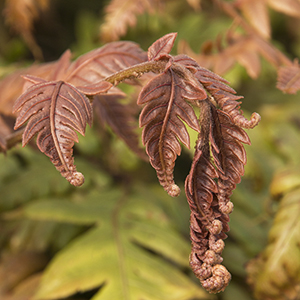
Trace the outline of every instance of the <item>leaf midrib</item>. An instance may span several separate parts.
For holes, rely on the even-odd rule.
[[[70,172],[66,163],[59,144],[58,138],[56,133],[56,129],[55,122],[56,124],[55,116],[56,116],[55,112],[57,104],[57,100],[59,95],[60,90],[63,84],[63,81],[58,81],[54,87],[54,88],[51,99],[50,110],[50,125],[51,135],[52,135],[55,146],[55,148],[57,152],[65,170],[65,171]]]

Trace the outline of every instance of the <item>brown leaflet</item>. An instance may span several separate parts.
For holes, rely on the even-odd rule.
[[[263,0],[243,0],[239,1],[239,6],[242,12],[251,25],[260,35],[266,39],[269,39],[271,31],[270,24],[269,14],[267,5],[267,1]]]
[[[166,55],[170,53],[173,47],[177,34],[178,33],[171,33],[164,36],[153,43],[148,49],[148,60],[157,60],[164,55]]]
[[[268,5],[275,10],[280,11],[278,12],[284,13],[291,16],[296,17],[300,17],[300,4],[298,0],[284,0],[286,1],[278,0],[268,0]]]
[[[123,97],[118,95],[95,95],[93,102],[93,109],[96,115],[97,121],[99,121],[103,127],[106,123],[113,130],[115,134],[123,140],[131,150],[141,157],[142,159],[147,160],[147,157],[144,150],[140,148],[138,135],[135,131],[136,127],[135,123],[136,123],[132,110],[129,105],[122,104],[120,101]]]
[[[71,65],[64,79],[66,81],[76,86],[82,86],[96,82],[97,82],[110,75],[129,67],[146,61],[147,59],[146,53],[135,43],[126,41],[114,42],[101,47],[81,56],[75,61]]]
[[[253,118],[249,121],[244,118],[239,111],[240,97],[234,95],[235,91],[227,85],[228,82],[221,77],[204,68],[200,67],[197,62],[184,55],[179,55],[174,58],[174,62],[183,65],[192,72],[197,79],[213,97],[209,96],[210,102],[205,100],[199,103],[202,113],[200,122],[201,129],[191,170],[186,182],[186,193],[191,210],[191,228],[192,250],[190,262],[192,268],[204,287],[209,291],[214,293],[224,290],[228,284],[231,277],[227,269],[219,264],[222,262],[221,253],[224,247],[224,239],[229,228],[228,224],[229,220],[228,214],[232,211],[233,204],[229,201],[232,193],[244,172],[244,165],[246,161],[246,154],[242,143],[251,144],[248,136],[239,126],[252,127],[258,122]],[[215,168],[210,161],[211,154],[214,160]],[[214,105],[219,105],[224,111],[217,109]]]
[[[191,266],[196,275],[200,280],[204,288],[213,293],[223,291],[228,284],[231,277],[226,268],[221,265],[222,259],[220,255],[224,247],[223,240],[226,236],[225,232],[229,231],[229,214],[232,210],[233,206],[229,199],[232,193],[244,172],[244,166],[246,162],[246,154],[242,143],[250,144],[250,140],[241,127],[252,128],[258,123],[259,115],[254,115],[250,121],[244,118],[239,109],[240,102],[236,101],[243,97],[234,96],[235,92],[225,79],[206,69],[199,66],[197,62],[185,55],[179,55],[173,58],[173,64],[180,64],[190,71],[203,87],[212,95],[206,100],[198,102],[201,110],[200,124],[201,128],[193,162],[190,173],[187,178],[185,188],[191,211],[191,229],[192,251],[190,259]],[[214,166],[211,161],[211,155],[213,159]],[[217,109],[218,105],[222,109]]]
[[[76,86],[76,89],[82,93],[83,94],[91,96],[97,95],[107,91],[113,86],[111,83],[104,81],[100,81],[93,84],[88,85],[84,86]],[[47,81],[41,78],[29,75],[25,75],[21,77],[25,78],[24,79],[33,84],[43,83],[47,82]]]
[[[0,84],[0,111],[7,115],[12,115],[12,108],[15,100],[19,97],[23,90],[25,90],[24,85],[24,79],[20,76],[27,74],[38,76],[45,79],[50,80],[57,80],[54,78],[50,78],[54,68],[56,68],[58,62],[50,62],[52,63],[47,63],[40,65],[34,65],[28,68],[21,70],[19,70],[7,76],[3,79],[1,79]]]
[[[23,134],[23,147],[37,134],[37,145],[42,153],[47,155],[60,173],[72,184],[76,186],[82,185],[84,181],[84,177],[81,173],[77,172],[72,155],[74,142],[78,142],[76,131],[84,135],[87,122],[91,127],[92,121],[92,108],[88,98],[73,86],[62,81],[46,81],[34,77],[28,77],[31,81],[34,80],[38,83],[33,85],[17,99],[14,108],[14,112],[19,112],[15,125],[15,129],[19,128],[28,121]],[[103,93],[107,90],[106,84]]]
[[[236,125],[234,123],[230,115],[220,110],[216,109],[214,105],[210,105],[211,117],[213,121],[211,124],[210,134],[211,152],[219,175],[218,186],[219,190],[218,194],[219,206],[220,212],[228,214],[232,212],[233,205],[230,201],[230,197],[237,184],[239,183],[244,173],[244,166],[247,160],[245,151],[242,143],[250,145],[250,139],[243,129]]]
[[[150,159],[151,164],[156,170],[160,183],[171,196],[177,196],[180,191],[179,187],[174,183],[173,176],[173,171],[176,158],[181,152],[180,141],[189,148],[190,141],[189,136],[183,121],[193,129],[199,132],[199,124],[193,109],[185,100],[199,100],[207,98],[204,91],[181,78],[170,68],[165,72],[153,78],[142,90],[138,99],[138,105],[146,104],[141,113],[140,118],[140,127],[144,127],[142,137],[143,144],[146,145],[146,151]]]
[[[261,66],[259,58],[260,48],[256,38],[252,36],[244,36],[235,34],[234,36],[231,35],[231,31],[228,31],[226,38],[227,43],[225,48],[219,49],[217,44],[218,40],[213,42],[209,41],[203,45],[199,54],[193,52],[185,41],[180,41],[179,44],[180,52],[185,53],[192,57],[194,57],[201,66],[206,68],[213,69],[218,74],[223,74],[233,67],[236,62],[237,62],[245,68],[249,76],[256,79],[260,72]]]
[[[212,293],[216,293],[224,290],[230,281],[231,277],[228,271],[220,264],[223,260],[221,256],[224,247],[224,243],[222,239],[226,238],[226,233],[229,229],[228,225],[229,217],[219,210],[219,204],[217,199],[218,191],[217,181],[219,174],[211,162],[209,141],[210,137],[211,123],[214,122],[210,109],[210,104],[206,99],[200,103],[201,113],[200,121],[202,125],[197,144],[191,170],[186,180],[185,189],[188,201],[191,211],[191,217],[190,232],[192,245],[192,249],[190,259],[190,264],[195,274],[199,279],[205,289]]]
[[[256,113],[253,113],[250,120],[247,120],[242,114],[240,110],[240,106],[241,102],[237,101],[244,97],[235,95],[236,91],[227,85],[228,83],[227,81],[218,75],[198,65],[197,62],[185,55],[179,55],[174,58],[174,62],[178,62],[182,64],[193,72],[195,76],[198,80],[211,95],[216,102],[219,107],[231,116],[234,123],[235,124],[244,128],[253,128],[259,123],[260,119],[260,115]]]
[[[291,94],[295,94],[300,88],[300,70],[298,62],[295,62],[293,65],[289,66],[284,66],[279,68],[277,82],[277,88],[284,92]]]
[[[56,80],[56,74],[60,72],[65,69],[63,65],[68,64],[70,57],[70,51],[66,51],[60,60],[55,62],[42,64],[43,65],[34,65],[28,68],[21,70],[19,70],[7,76],[0,81],[0,115],[5,116],[5,120],[8,117],[15,121],[15,116],[12,112],[12,108],[15,101],[25,89],[33,84],[27,80],[24,86],[24,80],[21,76],[25,74],[30,74],[44,78],[50,80]],[[20,132],[14,132],[13,128],[15,123],[13,121],[5,124],[6,129],[1,131],[0,135],[2,140],[1,144],[9,149],[15,145],[15,144],[20,142],[21,134]],[[8,130],[9,125],[10,129]]]
[[[43,58],[42,52],[35,39],[33,33],[34,21],[38,19],[43,11],[47,11],[49,4],[49,0],[32,1],[16,0],[6,0],[5,3],[4,15],[6,23],[10,25],[16,32],[20,34],[28,45],[36,59],[40,60],[44,59]]]
[[[113,0],[105,7],[105,19],[100,29],[102,39],[107,42],[117,41],[120,37],[126,33],[128,26],[135,26],[137,19],[137,15],[142,14],[145,12],[153,12],[153,0]]]

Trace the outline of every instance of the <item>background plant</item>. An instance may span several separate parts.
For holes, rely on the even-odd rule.
[[[231,230],[223,255],[225,264],[233,275],[232,283],[225,292],[217,297],[245,299],[253,297],[245,282],[246,275],[243,265],[263,249],[274,212],[279,211],[270,235],[270,244],[260,257],[248,265],[249,281],[257,298],[281,299],[283,295],[290,299],[297,299],[299,275],[297,267],[297,230],[291,231],[291,226],[297,227],[297,209],[287,210],[293,202],[297,206],[299,176],[297,172],[299,137],[299,108],[295,97],[284,95],[275,89],[275,68],[279,71],[278,87],[288,92],[295,92],[297,88],[298,65],[286,57],[299,57],[297,31],[288,28],[296,28],[297,19],[286,17],[280,13],[298,15],[297,1],[290,1],[284,6],[276,6],[276,1],[241,1],[233,3],[202,1],[202,10],[198,12],[200,2],[189,1],[193,9],[184,1],[159,2],[125,1],[126,6],[120,6],[119,16],[129,11],[131,15],[148,13],[136,18],[137,26],[128,29],[124,20],[122,34],[129,30],[122,38],[137,41],[146,50],[154,40],[169,32],[178,31],[178,41],[184,37],[188,42],[178,44],[181,53],[185,51],[203,66],[211,68],[219,74],[223,74],[244,97],[243,108],[249,111],[258,111],[263,118],[258,130],[248,133],[254,147],[247,147],[248,161],[245,176],[232,197],[236,209],[231,216]],[[147,165],[141,161],[110,131],[105,130],[104,124],[112,125],[110,111],[101,109],[93,130],[88,129],[86,136],[75,148],[77,168],[87,176],[91,174],[78,193],[62,181],[58,183],[56,173],[47,168],[47,159],[36,164],[37,154],[31,154],[31,150],[11,149],[3,160],[1,196],[4,214],[3,255],[3,274],[7,274],[4,261],[11,271],[8,261],[24,267],[18,278],[3,285],[2,294],[13,299],[24,294],[23,284],[35,287],[40,275],[29,276],[43,269],[49,259],[57,254],[57,263],[49,266],[46,272],[58,272],[54,265],[61,265],[60,260],[68,261],[68,255],[73,258],[74,250],[84,254],[83,245],[89,245],[90,253],[98,253],[98,247],[94,244],[101,227],[98,218],[111,220],[113,232],[106,238],[98,239],[106,242],[104,249],[111,249],[112,245],[124,245],[124,249],[130,248],[131,243],[138,246],[140,255],[159,258],[156,271],[151,271],[152,279],[163,273],[163,265],[170,266],[164,258],[170,258],[180,272],[185,271],[190,245],[187,231],[189,214],[183,198],[169,199],[160,191],[156,191],[150,200],[145,199],[145,192],[135,190],[143,182],[149,195],[149,185],[156,181]],[[67,276],[74,265],[60,270],[60,278],[66,278],[69,288],[65,289],[55,286],[50,291],[40,290],[40,294],[53,292],[52,298],[66,297],[78,291],[78,282],[82,283],[80,290],[85,293],[76,296],[87,300],[96,295],[103,278],[113,278],[122,285],[119,272],[110,275],[107,270],[102,278],[100,270],[94,270],[99,277],[86,277],[81,270],[90,269],[89,262],[84,260],[79,265],[83,277],[78,279]],[[11,113],[13,102],[21,94],[22,80],[16,74],[2,80],[1,97],[2,147],[10,148],[19,139],[18,134],[11,134],[14,117]],[[77,15],[77,38],[71,50],[78,55],[101,45],[97,37],[99,23],[109,24],[109,13],[104,23],[93,13],[95,7],[102,9],[101,5],[91,0],[86,7],[86,11]],[[10,63],[17,60],[23,64],[29,53],[21,40],[8,34],[2,29],[4,42],[2,48],[2,73],[6,74],[21,67]],[[33,36],[39,46],[46,60],[55,60],[72,43],[71,38],[74,34],[73,22],[63,27],[68,38],[61,38],[63,31],[55,37],[55,48],[42,46],[44,40],[39,40],[39,32],[43,27],[37,25]],[[177,163],[175,177],[180,185],[188,172],[187,167],[191,162],[188,152],[184,152]],[[182,292],[171,299],[207,298],[195,285],[191,286],[184,281]],[[42,19],[62,13],[71,17],[73,8],[65,2],[53,5]],[[79,204],[86,198],[90,207],[100,205],[99,212],[95,208],[79,220],[76,216],[76,207],[64,203]],[[141,227],[147,219],[150,223],[147,238],[130,231],[121,232],[115,228]],[[171,228],[182,237],[174,243],[185,245],[185,250],[174,251],[170,240],[163,242]],[[137,113],[130,103],[136,94],[134,89],[123,86],[127,95],[133,95],[122,100],[134,117]],[[163,299],[170,293],[143,286],[143,290],[152,291],[148,299]],[[54,68],[52,63],[31,72],[34,76],[42,77]],[[30,12],[38,11],[43,13],[46,2],[35,1]],[[37,267],[31,269],[23,263],[26,252],[40,253],[26,257],[37,263],[28,265]],[[117,269],[120,252],[108,260],[114,263],[107,269]],[[258,80],[250,82],[244,70],[235,61],[241,63],[252,77],[260,76]],[[111,208],[102,208],[103,203],[96,200],[104,197],[110,200]],[[121,189],[122,197],[108,195],[111,189]],[[188,43],[196,53],[203,43],[201,55],[191,55]],[[174,278],[169,278],[170,282],[164,286],[179,287]],[[55,32],[62,22],[52,23],[51,32]],[[165,219],[166,227],[152,228]],[[152,239],[163,230],[164,234],[159,241]],[[263,60],[261,69],[259,56],[263,56],[273,67]],[[105,297],[105,287],[95,297]],[[150,201],[154,202],[152,210],[144,205]],[[275,271],[279,279],[275,283],[271,276]],[[33,13],[31,19],[38,20],[38,13]],[[121,107],[113,96],[114,107]],[[277,210],[277,201],[284,196],[283,200]],[[129,7],[140,7],[138,13]],[[280,11],[267,10],[267,5]],[[121,199],[139,199],[129,201],[132,205]],[[194,141],[197,134],[189,133]],[[274,180],[269,194],[269,188],[275,173]],[[147,31],[147,38],[139,33]],[[144,265],[139,272],[149,269]],[[272,43],[269,36],[273,28]],[[167,269],[165,274],[175,273]],[[79,205],[80,213],[85,208]],[[163,275],[159,281],[167,280]],[[205,26],[210,19],[211,26]],[[208,39],[216,41],[204,43]],[[136,152],[141,153],[137,145]],[[52,287],[47,278],[47,285]],[[9,7],[7,0],[6,13]],[[162,14],[167,10],[169,15]],[[255,28],[254,23],[261,25]]]

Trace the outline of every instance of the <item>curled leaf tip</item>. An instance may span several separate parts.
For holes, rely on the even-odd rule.
[[[234,205],[233,204],[230,200],[229,202],[228,202],[225,204],[221,203],[220,206],[220,211],[225,214],[229,214],[232,213]]]
[[[75,173],[72,173],[66,178],[72,185],[77,187],[82,186],[85,180],[85,179],[82,173],[78,172],[73,172]]]
[[[213,221],[209,229],[209,232],[215,235],[220,234],[223,228],[222,223],[220,220],[216,219],[214,220]]]
[[[250,122],[253,124],[250,128],[253,128],[258,125],[258,124],[261,120],[261,117],[258,113],[254,112],[251,116]]]
[[[175,197],[179,196],[180,192],[180,188],[175,184],[172,184],[167,191],[170,196]]]
[[[261,116],[257,113],[256,112],[252,113],[250,120],[246,119],[243,115],[239,113],[233,112],[231,115],[235,124],[236,125],[242,127],[242,128],[251,129],[257,126],[261,119]]]
[[[210,249],[214,251],[215,253],[220,255],[224,249],[225,245],[224,241],[221,239],[218,240],[210,245]]]
[[[213,266],[212,269],[212,276],[206,280],[202,281],[203,286],[208,292],[213,293],[217,293],[225,290],[225,289],[228,285],[231,279],[231,275],[226,268],[222,265],[216,264],[218,265]]]

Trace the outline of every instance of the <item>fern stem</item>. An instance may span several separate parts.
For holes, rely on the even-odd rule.
[[[12,133],[7,137],[5,138],[6,146],[5,144],[5,149],[2,149],[2,147],[0,147],[0,152],[5,152],[10,149],[14,147],[14,146],[22,141],[22,135],[24,131],[24,129],[20,129]]]
[[[124,80],[127,79],[137,78],[144,74],[144,73],[153,72],[157,73],[158,72],[162,72],[165,68],[168,62],[167,60],[162,60],[160,61],[149,61],[145,62],[129,67],[111,75],[103,79],[103,80],[111,83],[115,85]]]

